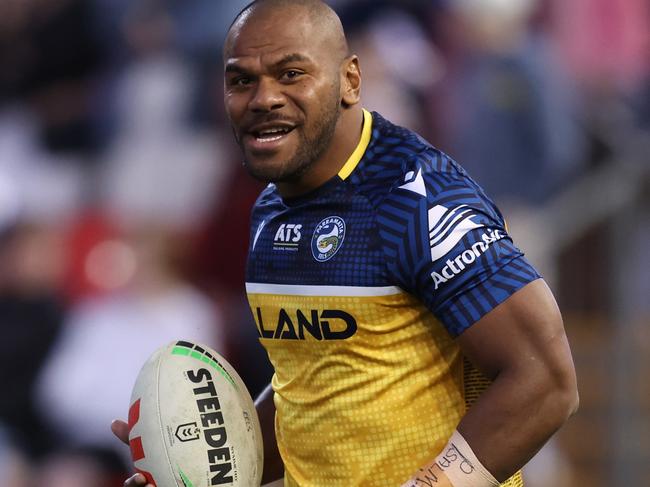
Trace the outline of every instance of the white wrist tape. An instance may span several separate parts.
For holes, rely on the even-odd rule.
[[[481,463],[476,456],[469,445],[458,431],[454,431],[449,441],[442,451],[434,461],[444,472],[454,487],[498,487],[500,484]]]

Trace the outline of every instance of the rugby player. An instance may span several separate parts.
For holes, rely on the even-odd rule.
[[[508,236],[502,214],[460,165],[415,134],[361,107],[361,60],[350,52],[338,15],[321,0],[255,0],[233,21],[224,46],[224,103],[250,175],[269,183],[253,208],[246,289],[260,339],[275,369],[272,382],[256,402],[265,439],[264,483],[282,480],[285,486],[362,487],[431,486],[478,487],[523,485],[519,471],[578,407],[575,371],[560,312],[549,288]],[[118,420],[113,431],[125,441],[126,425]],[[144,479],[138,474],[127,481],[126,486],[144,485]]]

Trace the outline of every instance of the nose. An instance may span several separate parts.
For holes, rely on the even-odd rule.
[[[282,91],[280,84],[274,80],[265,77],[261,77],[258,82],[253,96],[249,103],[249,110],[256,112],[266,112],[282,108],[286,104],[286,99]]]

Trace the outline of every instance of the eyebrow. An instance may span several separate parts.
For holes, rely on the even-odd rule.
[[[311,62],[311,59],[304,55],[299,53],[292,53],[284,56],[277,62],[273,66],[281,66],[281,65],[293,62]]]
[[[284,56],[274,63],[272,67],[276,68],[289,63],[296,62],[311,62],[310,58],[302,54],[298,53],[291,53]],[[238,65],[236,60],[228,61],[225,68],[225,73],[244,73],[248,71],[246,69]]]

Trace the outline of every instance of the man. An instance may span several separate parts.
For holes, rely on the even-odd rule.
[[[360,107],[361,72],[358,57],[350,54],[339,19],[329,7],[317,0],[262,0],[251,3],[233,22],[224,49],[226,108],[251,175],[270,182],[253,209],[246,289],[260,338],[276,370],[271,386],[256,401],[265,440],[264,483],[283,478],[285,486],[463,486],[522,485],[519,470],[577,408],[576,379],[561,317],[550,291],[509,238],[499,211],[459,166],[414,134]],[[113,430],[124,439],[125,424],[117,422]],[[136,475],[126,485],[142,485],[142,479]]]

